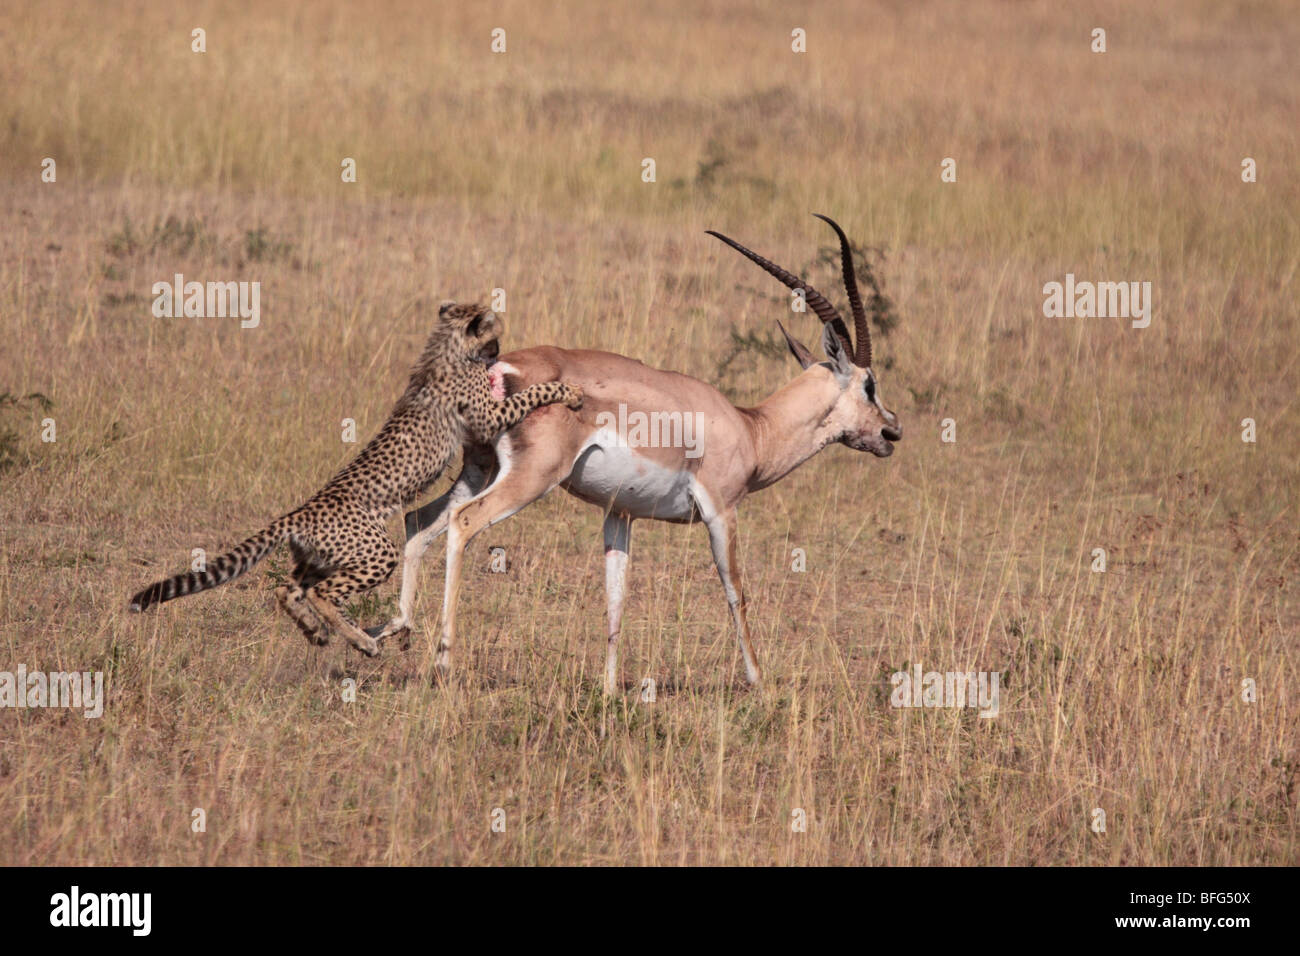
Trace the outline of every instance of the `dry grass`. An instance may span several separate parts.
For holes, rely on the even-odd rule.
[[[0,711],[0,863],[1297,863],[1297,682],[1298,236],[1296,21],[1283,4],[1104,5],[1058,13],[1055,4],[818,5],[792,19],[780,4],[579,6],[542,15],[520,2],[485,13],[415,4],[216,4],[184,17],[170,5],[51,2],[0,12],[0,168],[7,179],[0,211],[0,393],[49,396],[0,408],[0,668],[104,669],[111,699],[99,721],[60,711]],[[427,686],[423,648],[361,663],[340,645],[311,649],[273,608],[266,572],[138,619],[123,610],[132,588],[186,564],[190,547],[222,548],[305,497],[348,457],[339,421],[379,426],[438,300],[508,289],[508,343],[605,347],[724,384],[738,403],[753,402],[796,371],[792,361],[748,350],[719,374],[734,328],[766,335],[782,312],[780,288],[700,233],[719,227],[785,264],[808,264],[828,236],[808,211],[832,213],[860,240],[889,247],[886,274],[903,322],[877,346],[884,398],[903,418],[906,439],[884,463],[835,446],[742,510],[742,556],[767,688],[748,692],[702,530],[638,525],[624,638],[625,677],[659,681],[658,703],[599,703],[604,612],[598,513],[557,493],[476,541],[464,593],[460,681],[444,691]],[[1003,671],[1002,715],[891,709],[887,674],[906,665]],[[172,275],[262,282],[262,325],[151,318],[149,286]],[[1151,280],[1155,321],[1043,319],[1041,285],[1070,271],[1082,278]],[[433,630],[442,586],[439,561],[427,562],[418,619]],[[809,55],[788,53],[791,27],[809,30]],[[510,573],[487,572],[492,545],[506,547]],[[1108,27],[1110,53],[1087,51],[1094,25]],[[509,53],[488,54],[491,27],[508,29]],[[396,597],[389,584],[367,615],[381,621]],[[358,158],[360,182],[339,183],[342,157]],[[938,182],[942,157],[958,158],[958,184]],[[191,27],[208,29],[208,54],[189,53]],[[58,159],[58,184],[38,182],[42,157]],[[1242,156],[1259,161],[1258,184],[1239,181]],[[1108,549],[1108,573],[1089,573],[1092,548]],[[643,156],[657,158],[658,183],[639,181]],[[940,419],[956,419],[958,443],[939,442]],[[1240,702],[1241,678],[1258,682],[1258,704]],[[1242,418],[1258,422],[1258,444],[1239,440]],[[359,681],[356,704],[340,700],[343,676]],[[207,809],[207,833],[190,833],[193,807]],[[1107,811],[1105,835],[1087,829],[1093,807]],[[809,813],[808,833],[790,832],[794,807]],[[45,416],[57,420],[57,443],[38,440]],[[790,572],[793,547],[807,550],[807,573]],[[506,810],[506,833],[489,832],[494,807]]]

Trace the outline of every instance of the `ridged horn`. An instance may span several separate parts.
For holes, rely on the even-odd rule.
[[[706,233],[718,239],[742,254],[790,288],[803,290],[805,296],[805,300],[823,323],[830,323],[834,331],[842,342],[846,355],[853,355],[853,347],[844,321],[833,305],[820,293],[810,285],[772,262],[726,236],[713,230],[706,230]]]
[[[849,300],[854,321],[854,333],[856,341],[856,350],[854,354],[854,363],[863,368],[870,368],[872,360],[872,351],[869,327],[862,301],[857,286],[850,243],[842,228],[833,220],[823,214],[813,214],[833,228],[840,241],[844,284]]]

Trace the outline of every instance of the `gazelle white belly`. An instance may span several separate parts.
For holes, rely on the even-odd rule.
[[[685,521],[702,516],[696,502],[703,503],[693,475],[688,471],[669,468],[648,459],[612,439],[606,443],[600,434],[582,450],[563,486],[570,492],[593,503],[640,518],[653,518],[672,521]]]

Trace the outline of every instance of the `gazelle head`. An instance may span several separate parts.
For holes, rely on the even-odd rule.
[[[813,214],[833,227],[840,241],[844,282],[853,315],[857,345],[855,351],[843,319],[833,305],[808,283],[718,232],[707,231],[745,256],[792,289],[802,290],[807,304],[823,323],[822,344],[829,361],[818,364],[807,348],[777,322],[790,350],[803,369],[818,365],[830,372],[839,391],[826,416],[836,440],[855,450],[870,452],[878,457],[886,457],[893,453],[893,442],[901,440],[901,425],[896,415],[883,405],[872,366],[872,353],[869,326],[857,286],[849,240],[839,225],[825,215]]]

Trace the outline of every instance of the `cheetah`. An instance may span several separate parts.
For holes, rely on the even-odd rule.
[[[276,589],[278,603],[313,645],[327,645],[331,631],[340,632],[354,648],[371,657],[378,653],[381,643],[361,629],[345,610],[346,601],[387,581],[401,556],[388,534],[385,521],[430,486],[466,442],[487,442],[521,422],[531,410],[558,402],[574,410],[582,406],[582,389],[564,382],[538,383],[508,398],[495,396],[487,366],[497,355],[504,322],[485,307],[444,302],[439,308],[438,319],[400,397],[381,430],[357,456],[308,501],[208,564],[206,570],[178,574],[145,587],[130,599],[129,610],[139,613],[159,603],[221,585],[244,573],[286,539],[292,554],[291,584]],[[402,646],[410,646],[408,629]]]

